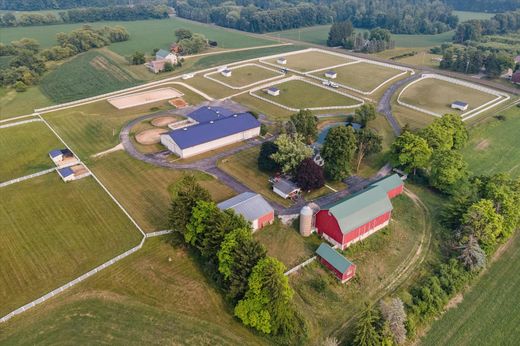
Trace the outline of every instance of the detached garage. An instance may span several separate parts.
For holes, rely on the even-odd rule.
[[[236,213],[242,216],[252,224],[253,231],[260,229],[267,225],[274,223],[274,210],[264,198],[258,194],[251,192],[246,192],[220,203],[217,205],[219,209],[224,210],[232,209]]]

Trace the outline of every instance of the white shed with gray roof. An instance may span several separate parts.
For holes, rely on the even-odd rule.
[[[245,192],[227,200],[222,202],[217,205],[219,209],[224,210],[232,209],[236,213],[243,216],[247,220],[251,222],[253,230],[253,232],[269,224],[272,224],[274,220],[274,210],[270,205],[261,195],[251,192]]]

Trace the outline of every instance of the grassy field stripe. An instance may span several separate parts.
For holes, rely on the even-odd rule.
[[[146,234],[137,223],[120,203],[110,192],[87,166],[81,161],[79,157],[65,142],[59,135],[39,113],[38,116],[56,136],[80,161],[84,166],[89,173],[111,198],[132,222],[143,236],[140,247],[146,238]]]

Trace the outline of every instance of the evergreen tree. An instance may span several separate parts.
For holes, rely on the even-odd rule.
[[[477,271],[481,269],[485,266],[486,262],[486,255],[484,251],[479,246],[477,238],[471,234],[470,234],[466,243],[460,247],[461,252],[459,258],[464,266],[471,271]]]
[[[366,303],[364,308],[359,317],[355,326],[355,332],[354,344],[358,346],[379,346],[381,342],[381,337],[378,332],[376,328],[377,324],[379,320],[379,315],[377,311],[370,305]]]

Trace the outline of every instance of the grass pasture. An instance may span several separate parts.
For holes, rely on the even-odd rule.
[[[337,78],[332,81],[341,84],[366,92],[370,92],[389,79],[403,72],[400,70],[366,62],[358,62],[358,63],[337,67],[333,69],[337,74]],[[325,74],[326,70],[313,73],[313,75],[326,79]]]
[[[424,78],[407,88],[401,95],[400,100],[414,106],[423,108],[441,115],[449,113],[454,114],[461,114],[472,110],[496,98],[496,96],[476,89],[433,78]],[[453,101],[462,101],[469,104],[467,111],[463,112],[459,110],[453,109],[450,106]]]
[[[469,165],[469,169],[475,174],[492,174],[502,172],[508,172],[514,177],[520,177],[520,144],[520,137],[518,134],[520,127],[520,109],[512,106],[509,110],[497,113],[506,117],[506,121],[501,121],[494,119],[481,123],[470,129],[470,140],[463,152],[465,159]]]
[[[175,183],[182,178],[183,172],[178,170],[171,170],[150,165],[132,158],[123,151],[108,154],[103,157],[94,160],[91,166],[93,171],[103,183],[116,197],[141,227],[147,232],[168,229],[168,216],[169,204]],[[193,172],[198,179],[200,184],[208,190],[214,199],[219,202],[234,195],[234,191],[210,176],[199,172]]]
[[[351,106],[361,103],[356,100],[335,92],[326,88],[319,86],[300,80],[292,80],[275,85],[280,91],[280,96],[274,96],[268,95],[264,90],[259,90],[254,93],[269,100],[291,108],[300,109],[334,106]]]
[[[55,70],[44,76],[41,83],[41,87],[43,92],[48,98],[57,103],[67,102],[118,90],[138,85],[139,81],[122,68],[109,57],[96,50],[92,50],[75,57],[71,60],[65,63]]]
[[[458,345],[462,346],[491,345],[514,345],[518,343],[518,328],[520,321],[520,276],[518,269],[518,263],[520,259],[520,237],[518,233],[509,242],[500,256],[479,279],[464,296],[462,302],[450,309],[438,319],[434,321],[432,327],[420,344],[425,346],[434,345]]]
[[[34,112],[34,109],[48,106],[52,104],[52,103],[42,92],[38,86],[33,86],[28,88],[25,92],[18,93],[13,89],[4,87],[0,87],[0,120],[22,115],[30,114]]]
[[[0,152],[2,156],[0,168],[0,182],[2,182],[48,169],[55,166],[49,157],[48,152],[54,149],[58,149],[64,146],[59,140],[48,128],[43,122],[33,122],[6,128],[0,129]]]
[[[232,73],[231,77],[225,77],[219,72],[211,74],[207,76],[215,79],[236,88],[243,88],[253,84],[259,83],[267,79],[284,76],[284,74],[279,72],[275,72],[267,68],[265,68],[260,65],[244,65],[231,69]]]
[[[34,308],[4,324],[0,336],[0,344],[10,345],[35,344],[55,345],[64,343],[83,344],[87,340],[91,344],[130,345],[144,344],[151,345],[223,345],[228,346],[240,344],[249,345],[260,345],[267,344],[266,340],[255,335],[234,318],[221,294],[208,279],[203,270],[183,247],[174,246],[164,237],[148,239],[141,250],[43,304]]]
[[[281,67],[280,68],[286,67],[303,73],[332,66],[354,61],[347,56],[340,56],[318,51],[312,51],[308,52],[304,52],[292,54],[286,56],[287,61],[286,65],[281,65],[277,64],[277,58],[269,58],[271,59],[261,60]]]
[[[60,286],[138,244],[142,235],[94,179],[90,177],[64,184],[55,172],[43,176],[1,188],[0,211],[0,232],[2,240],[0,244],[0,302],[0,315],[4,315]]]

